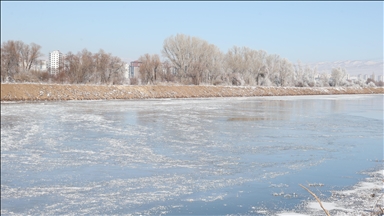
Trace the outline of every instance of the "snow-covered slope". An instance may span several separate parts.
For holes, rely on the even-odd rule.
[[[359,74],[365,75],[363,74],[372,75],[373,72],[376,76],[382,74],[383,74],[383,60],[348,60],[350,61],[345,61],[325,62],[309,63],[308,66],[313,67],[317,66],[319,74],[320,73],[330,73],[332,68],[335,67],[342,67],[346,69],[348,74],[355,76]]]

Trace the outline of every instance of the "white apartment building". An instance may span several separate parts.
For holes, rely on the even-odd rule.
[[[358,74],[357,78],[360,80],[364,79],[363,78],[363,75],[362,74]]]
[[[139,71],[140,65],[143,63],[137,60],[135,61],[130,62],[129,73],[129,78],[131,78],[138,77],[139,75]]]
[[[127,79],[129,78],[129,73],[130,67],[128,63],[124,63],[124,78]]]
[[[47,63],[49,63],[45,60],[38,60],[34,62],[31,67],[31,70],[43,72],[43,71],[47,71]]]
[[[376,81],[375,78],[375,74],[373,72],[372,74],[369,78],[375,81]]]
[[[49,53],[49,59],[48,63],[49,73],[52,75],[57,75],[55,74],[59,73],[59,67],[63,65],[64,61],[63,55],[59,50],[55,50],[55,51]]]

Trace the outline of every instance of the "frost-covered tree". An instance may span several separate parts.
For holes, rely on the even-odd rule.
[[[372,81],[368,83],[368,87],[376,87],[375,83]]]
[[[207,60],[206,64],[207,64],[206,70],[207,72],[203,78],[203,82],[212,84],[216,81],[220,82],[224,81],[218,77],[224,73],[223,63],[224,59],[224,55],[219,48],[211,44],[210,43],[208,50],[206,51],[210,53],[207,56]]]
[[[333,68],[331,73],[332,85],[334,86],[338,86],[342,85],[345,81],[346,77],[346,70],[343,68],[339,67],[337,68]]]
[[[279,69],[279,82],[280,86],[291,86],[292,84],[294,72],[294,69],[293,64],[286,59],[285,58],[280,60]]]
[[[310,68],[307,64],[304,68],[304,72],[302,76],[303,86],[306,87],[313,87],[315,84],[314,69]]]
[[[233,86],[234,85],[241,85],[244,83],[243,76],[245,70],[247,69],[249,61],[247,63],[246,58],[247,52],[249,52],[249,49],[245,47],[239,47],[235,46],[228,50],[228,51],[225,56],[225,59],[224,66],[227,70],[229,79]]]
[[[294,80],[294,85],[298,87],[303,87],[304,85],[303,77],[304,75],[304,69],[302,64],[300,60],[298,60],[297,64],[293,67],[295,67]]]
[[[225,57],[225,66],[227,69],[229,77],[231,77],[232,83],[234,85],[266,85],[268,82],[263,82],[268,79],[269,73],[268,68],[266,60],[268,55],[265,51],[261,50],[253,50],[247,47],[239,47],[235,46],[229,49]],[[267,85],[271,85],[269,81]]]
[[[267,66],[266,60],[268,55],[266,51],[262,50],[257,50],[259,51],[254,50],[253,53],[254,54],[252,60],[251,58],[252,63],[250,64],[251,68],[252,68],[251,73],[255,78],[256,82],[256,84],[261,85],[268,86],[272,85],[269,76],[270,74],[268,69]],[[248,84],[252,84],[254,83],[250,83]]]
[[[214,45],[210,44],[206,41],[196,37],[192,37],[182,34],[175,35],[165,39],[162,52],[164,57],[166,57],[176,68],[178,72],[177,76],[178,75],[181,80],[190,79],[192,83],[197,85],[210,79],[208,74],[212,74],[216,70],[215,68],[220,61],[217,56],[219,52],[218,48]]]
[[[329,87],[330,85],[330,79],[328,74],[322,73],[320,76],[319,83],[320,81],[320,86],[325,87]]]
[[[295,71],[294,76],[294,85],[298,87],[309,87],[318,86],[322,84],[316,83],[315,76],[317,73],[317,69],[316,67],[312,68],[308,65],[302,65],[300,59],[294,67]]]

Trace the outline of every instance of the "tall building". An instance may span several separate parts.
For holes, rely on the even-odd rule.
[[[361,80],[363,79],[363,75],[362,74],[358,74],[358,79]]]
[[[35,71],[44,72],[42,71],[47,71],[47,61],[45,60],[37,60],[33,62],[31,66],[31,70]]]
[[[130,61],[129,77],[130,78],[138,77],[140,65],[143,63],[139,61],[132,61],[131,63]]]
[[[64,60],[63,55],[59,50],[55,50],[55,51],[49,53],[49,63],[48,61],[49,72],[51,75],[55,75],[60,72],[59,71],[60,66],[63,66]]]
[[[128,63],[124,63],[124,78],[127,79],[129,78],[129,72],[130,68],[128,67],[130,67]]]
[[[374,72],[373,72],[370,78],[374,81],[376,81]]]

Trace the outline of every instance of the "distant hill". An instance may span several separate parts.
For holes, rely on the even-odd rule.
[[[320,62],[307,64],[312,68],[316,66],[317,66],[318,72],[321,73],[330,73],[332,68],[335,67],[341,67],[346,69],[347,73],[353,76],[357,76],[359,74],[363,74],[371,75],[373,72],[376,76],[382,74],[383,74],[383,60],[348,60],[350,61],[346,61],[324,62]]]

